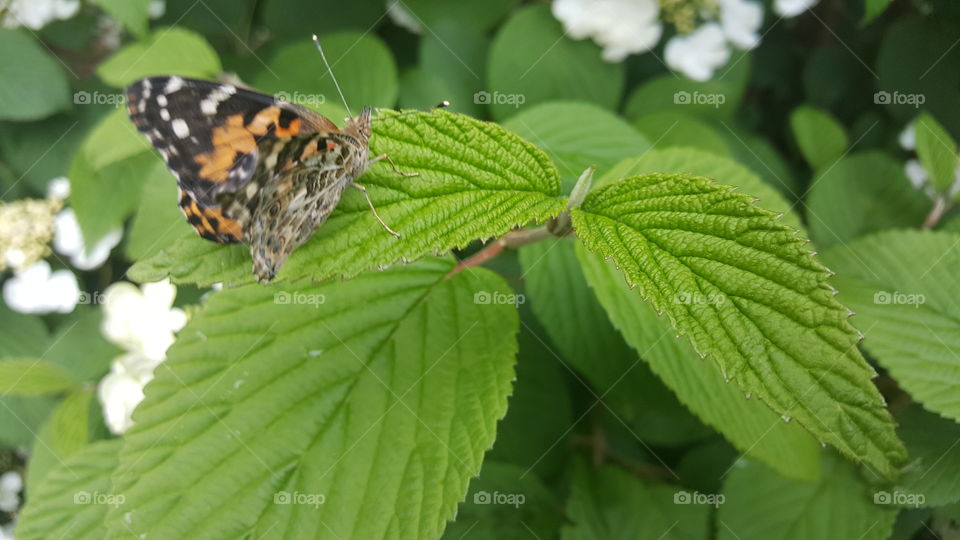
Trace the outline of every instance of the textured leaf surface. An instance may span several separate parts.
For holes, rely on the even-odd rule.
[[[720,508],[717,516],[719,540],[797,540],[813,538],[856,538],[864,540],[882,540],[888,538],[897,514],[895,507],[873,504],[873,490],[863,483],[853,467],[830,454],[823,454],[823,474],[819,483],[804,482],[783,478],[761,464],[750,460],[739,461],[727,478],[724,489],[725,503]]]
[[[514,305],[474,303],[475,293],[511,294],[503,280],[482,268],[444,279],[453,266],[452,259],[429,259],[413,265],[320,286],[301,284],[238,287],[216,293],[180,334],[135,414],[113,479],[115,492],[126,495],[126,505],[107,516],[112,538],[127,538],[131,532],[162,538],[196,537],[347,538],[437,538],[480,468],[483,453],[494,441],[496,421],[504,415],[512,379],[518,321]]]
[[[714,356],[726,378],[737,378],[746,392],[752,392],[787,419],[794,418],[823,441],[835,445],[849,457],[861,460],[888,477],[905,456],[882,398],[870,380],[875,373],[857,351],[858,334],[847,319],[849,311],[837,302],[826,280],[829,274],[813,257],[797,231],[776,221],[772,213],[753,205],[751,197],[701,177],[653,174],[628,178],[594,191],[572,215],[578,235],[589,249],[615,261],[629,281],[660,312],[665,312],[675,328],[688,337],[699,354]]]
[[[581,248],[578,254],[587,280],[613,323],[653,370],[687,407],[723,435],[742,452],[761,460],[784,475],[804,479],[816,479],[819,474],[819,444],[796,423],[785,423],[768,407],[756,399],[747,399],[738,381],[726,382],[716,364],[700,360],[688,341],[676,339],[676,333],[665,318],[658,317],[653,307],[627,286],[621,273],[611,264]]]
[[[277,279],[294,279],[306,276],[318,280],[334,276],[351,277],[363,271],[467,245],[471,240],[503,234],[517,225],[542,221],[564,209],[557,170],[545,154],[529,143],[495,125],[442,111],[407,115],[401,118],[382,118],[374,123],[372,153],[389,153],[402,171],[419,171],[419,177],[399,177],[384,161],[374,166],[358,181],[367,187],[381,217],[403,236],[397,240],[378,224],[360,193],[349,189],[333,215],[308,242],[292,254]],[[178,282],[240,282],[252,280],[248,251],[244,244],[226,247],[207,242],[191,233],[157,255],[135,265],[129,275],[140,281],[156,281],[168,275]]]
[[[103,539],[105,535],[104,520],[110,503],[119,504],[123,498],[110,495],[110,475],[117,465],[117,456],[120,450],[121,441],[116,439],[92,444],[79,451],[49,472],[24,509],[16,530],[16,538],[22,540],[60,538],[87,540]]]
[[[960,234],[944,232],[889,231],[867,237],[845,246],[838,246],[824,254],[824,260],[837,274],[833,281],[841,292],[840,299],[858,314],[851,320],[865,336],[863,345],[914,399],[930,410],[960,422],[960,328]]]
[[[693,504],[684,505],[674,504],[674,496],[679,490],[673,486],[644,482],[624,471],[613,467],[589,470],[582,466],[577,470],[571,494],[567,504],[568,519],[573,523],[564,528],[562,535],[563,540],[622,540],[647,538],[670,539],[694,539],[708,537],[709,506]]]

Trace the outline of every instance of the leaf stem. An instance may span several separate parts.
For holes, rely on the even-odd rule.
[[[936,226],[939,221],[945,213],[949,206],[945,197],[939,195],[935,200],[932,208],[925,220],[922,226],[922,229],[927,230],[931,229]]]
[[[466,268],[481,265],[500,254],[506,248],[516,248],[535,243],[554,236],[545,226],[529,229],[517,229],[504,234],[476,253],[458,263],[447,275],[448,279]]]

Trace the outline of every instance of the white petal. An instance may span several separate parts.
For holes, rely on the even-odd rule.
[[[922,189],[928,182],[929,175],[918,159],[910,159],[905,164],[905,173],[913,186],[917,189]]]
[[[5,282],[3,288],[4,300],[8,307],[18,312],[39,314],[48,313],[56,311],[65,313],[72,311],[79,299],[79,288],[75,276],[68,270],[60,270],[52,273],[48,263],[42,260],[23,270]]]
[[[103,411],[106,423],[113,434],[122,434],[133,425],[131,417],[133,411],[143,399],[143,384],[115,362],[114,368],[100,383],[98,389],[98,395]]]
[[[51,180],[50,181],[47,186],[47,198],[62,200],[66,199],[70,194],[70,180],[66,177],[58,177]]]
[[[71,255],[71,264],[75,267],[82,270],[89,270],[100,267],[106,260],[109,256],[111,251],[120,241],[122,237],[122,228],[117,228],[109,232],[94,245],[93,248],[88,250],[86,246],[79,252]]]
[[[905,150],[912,151],[916,149],[916,134],[914,122],[909,122],[904,128],[899,135],[898,138],[899,145]]]
[[[83,249],[83,237],[73,208],[65,208],[55,216],[55,232],[53,240],[53,246],[55,251],[63,255],[70,256],[80,253]]]
[[[757,2],[742,0],[720,0],[721,14],[721,23],[728,40],[741,49],[753,49],[760,43],[760,37],[758,33],[763,21],[763,7]]]
[[[690,34],[681,36],[675,36],[669,40],[665,48],[665,60],[670,68],[680,72],[694,80],[703,82],[710,79],[717,68],[723,65],[729,60],[730,54],[722,28],[717,23],[706,23]]]
[[[796,16],[817,4],[820,0],[775,0],[774,7],[774,11],[781,16],[788,18]]]

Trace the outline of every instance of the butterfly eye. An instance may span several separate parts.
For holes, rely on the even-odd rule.
[[[279,204],[275,203],[275,204],[271,205],[269,209],[268,210],[269,215],[272,217],[276,217],[279,213]]]

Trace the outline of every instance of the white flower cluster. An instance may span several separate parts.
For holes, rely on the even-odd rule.
[[[136,406],[144,399],[143,388],[153,377],[154,370],[165,358],[167,348],[174,342],[174,333],[180,330],[186,322],[186,315],[182,310],[172,307],[176,294],[176,287],[167,281],[145,284],[139,288],[128,282],[114,283],[104,291],[104,318],[101,329],[106,339],[127,351],[112,362],[110,373],[100,382],[98,393],[107,426],[115,434],[123,434],[132,424],[131,415]]]
[[[14,266],[17,273],[4,283],[3,292],[4,301],[11,309],[24,313],[40,314],[54,312],[67,313],[73,310],[80,298],[80,291],[76,277],[70,270],[64,269],[53,271],[47,261],[40,260],[27,267]],[[122,231],[119,227],[111,231],[91,247],[85,243],[73,208],[64,208],[54,218],[55,230],[52,243],[55,252],[68,258],[72,266],[80,270],[90,270],[101,266],[121,239]],[[48,199],[62,200],[69,196],[70,190],[69,179],[61,177],[49,182],[47,195]]]
[[[56,20],[63,20],[71,18],[80,10],[80,0],[11,0],[7,5],[7,11],[3,17],[2,23],[4,27],[12,28],[22,26],[35,30],[39,29]]]
[[[728,62],[731,55],[731,46],[745,50],[755,48],[760,42],[759,30],[765,17],[761,2],[754,0],[713,0],[709,2],[690,0],[698,9],[685,11],[689,18],[698,17],[703,20],[702,24],[688,33],[682,33],[672,37],[667,41],[664,52],[666,65],[696,81],[706,81],[712,77],[716,69]],[[661,3],[656,0],[554,0],[552,7],[553,14],[563,25],[566,32],[575,39],[591,38],[603,48],[602,58],[611,62],[620,62],[629,55],[650,50],[659,42],[663,31],[661,19]],[[819,0],[776,0],[774,10],[783,17],[792,17],[815,5]],[[703,6],[711,6],[716,9],[707,9]]]

